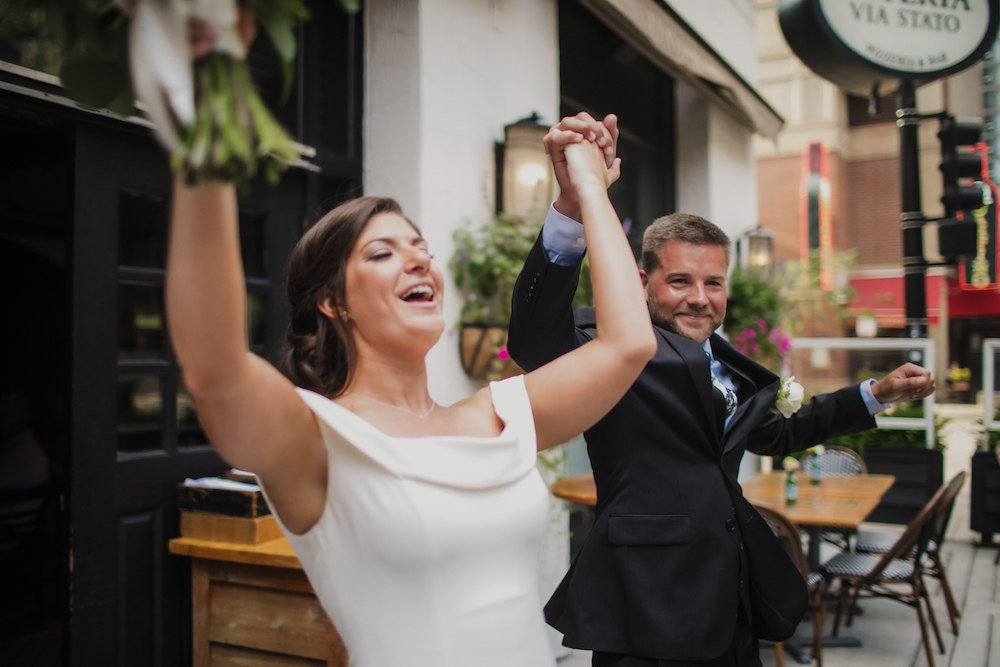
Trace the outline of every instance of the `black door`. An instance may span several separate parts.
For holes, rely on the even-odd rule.
[[[62,663],[64,628],[67,606],[68,556],[65,505],[66,475],[69,465],[69,243],[71,224],[71,138],[63,125],[41,121],[29,110],[8,104],[9,99],[0,94],[0,142],[4,159],[0,163],[0,325],[0,601],[0,664],[58,665]]]
[[[598,118],[614,112],[619,118],[621,130],[617,152],[622,159],[624,177],[610,188],[609,196],[626,229],[634,253],[638,258],[643,232],[653,220],[676,209],[675,185],[674,80],[617,35],[580,3],[569,0],[560,0],[558,7],[560,62],[560,114],[566,116],[585,111]]]
[[[226,469],[200,431],[189,394],[185,389],[167,337],[163,293],[170,183],[164,154],[144,132],[84,123],[75,128],[75,154],[72,295],[72,412],[71,533],[72,565],[69,639],[74,664],[171,666],[190,662],[189,562],[168,553],[168,540],[178,535],[177,486],[186,478],[214,474]],[[293,173],[277,188],[260,187],[241,204],[241,225],[250,304],[248,323],[253,348],[267,357],[273,351],[282,323],[279,274],[304,216],[304,178]]]

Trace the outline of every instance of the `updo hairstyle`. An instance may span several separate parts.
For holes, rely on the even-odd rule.
[[[316,307],[325,291],[332,293],[332,302],[338,314],[345,306],[345,272],[348,259],[369,220],[379,213],[403,213],[395,199],[379,197],[360,197],[342,203],[320,218],[299,240],[290,254],[286,274],[286,291],[289,307],[289,322],[280,359],[281,369],[294,384],[332,398],[340,394],[352,378],[356,359],[356,349],[346,321],[341,317],[328,318]]]

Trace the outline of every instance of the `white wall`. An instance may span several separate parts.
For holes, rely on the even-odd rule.
[[[447,270],[454,230],[470,220],[478,224],[490,220],[494,206],[494,142],[502,139],[504,126],[537,110],[545,124],[558,121],[558,57],[555,0],[373,0],[366,3],[366,99],[364,137],[364,175],[367,194],[388,194],[399,199],[407,215],[419,224],[446,276],[445,320],[449,330],[428,357],[431,391],[436,400],[449,404],[470,394],[479,384],[469,380],[461,369],[455,328],[461,304]]]
[[[741,233],[757,224],[756,166],[751,133],[727,114],[709,103],[689,87],[678,85],[676,91],[677,143],[677,211],[699,215],[715,223],[734,239]]]
[[[667,4],[743,78],[752,85],[757,81],[757,54],[754,36],[754,0],[673,0]]]

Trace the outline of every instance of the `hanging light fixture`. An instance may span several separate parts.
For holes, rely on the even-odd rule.
[[[525,218],[542,218],[553,198],[554,176],[541,139],[549,129],[540,123],[537,111],[504,127],[504,142],[496,144],[497,176],[496,211]]]

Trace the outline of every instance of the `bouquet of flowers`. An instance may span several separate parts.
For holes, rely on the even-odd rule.
[[[15,40],[43,36],[59,46],[59,77],[68,94],[84,106],[109,109],[124,116],[131,113],[136,99],[140,100],[158,139],[170,153],[172,168],[191,184],[225,180],[243,186],[260,174],[273,184],[287,167],[312,154],[308,148],[295,142],[272,116],[255,90],[245,61],[246,49],[240,33],[248,16],[270,39],[284,64],[286,94],[290,90],[292,65],[296,50],[294,28],[308,16],[302,0],[229,0],[7,0],[0,4],[0,36]],[[215,39],[210,51],[193,61],[189,25],[194,21],[206,26]],[[356,0],[340,0],[347,11],[357,11]]]

